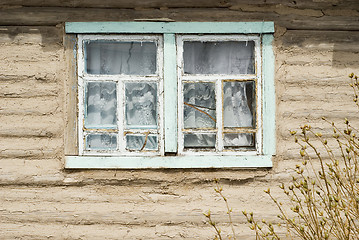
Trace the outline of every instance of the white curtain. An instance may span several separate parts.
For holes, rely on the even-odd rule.
[[[200,42],[186,41],[184,44],[184,51],[183,55],[184,61],[184,73],[187,74],[254,74],[254,41],[229,41],[223,42]]]
[[[113,74],[136,75],[152,75],[156,73],[156,56],[157,48],[155,42],[126,42],[104,41],[92,41],[85,43],[86,61],[86,69],[88,74],[105,74],[109,75]]]

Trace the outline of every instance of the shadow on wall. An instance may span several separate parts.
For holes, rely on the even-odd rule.
[[[357,38],[352,40],[351,42],[347,42],[337,43],[334,44],[332,66],[335,68],[350,68],[359,69],[359,34],[357,34]]]
[[[63,31],[61,27],[37,26],[32,27],[26,26],[17,26],[19,27],[11,26],[6,27],[0,27],[0,42],[7,42],[23,44],[41,44],[43,51],[54,51],[54,48],[58,48],[62,44],[63,38]],[[8,38],[1,37],[1,36],[6,36],[6,34]]]
[[[286,31],[285,35],[278,37],[283,47],[288,47],[297,46],[306,50],[315,51],[332,52],[332,67],[340,69],[349,68],[359,68],[359,32],[349,31],[314,31],[296,30]],[[25,44],[30,43],[37,43],[41,44],[43,51],[52,51],[62,45],[64,33],[62,27],[38,26],[31,27],[27,26],[9,26],[0,28],[0,42],[8,42]],[[8,36],[8,38],[1,37],[1,36]]]
[[[347,31],[316,31],[296,30],[292,30],[286,32],[279,40],[279,44],[282,44],[285,49],[289,49],[296,46],[302,49],[310,54],[312,53],[317,56],[320,56],[321,52],[324,54],[328,53],[332,53],[332,59],[331,64],[333,68],[341,69],[348,68],[354,69],[359,67],[359,32]]]

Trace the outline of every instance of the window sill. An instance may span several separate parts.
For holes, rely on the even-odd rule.
[[[88,156],[66,156],[65,161],[65,168],[68,169],[147,169],[152,168],[156,169],[161,168],[232,168],[267,168],[272,167],[272,155],[257,155],[255,156],[188,156],[146,157],[110,157]]]

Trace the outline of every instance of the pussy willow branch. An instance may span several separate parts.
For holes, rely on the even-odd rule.
[[[230,222],[231,228],[233,235],[233,239],[236,240],[236,236],[233,224],[231,213],[232,210],[230,209],[227,199],[223,194],[222,192],[222,188],[223,187],[219,186],[219,181],[217,180],[215,180],[217,188],[216,191],[222,198],[225,202],[227,210],[228,216]]]
[[[308,128],[303,128],[303,132],[302,132],[304,137],[303,141],[314,151],[316,156],[319,160],[321,167],[322,173],[322,177],[319,177],[318,180],[322,179],[324,182],[326,191],[323,190],[323,192],[326,196],[323,200],[324,202],[329,204],[324,204],[325,212],[329,215],[331,219],[333,219],[332,223],[336,226],[336,229],[342,229],[342,224],[337,222],[341,220],[340,219],[338,213],[335,208],[334,210],[332,204],[330,200],[333,190],[331,185],[329,182],[328,177],[325,172],[323,161],[323,160],[320,154],[316,148],[309,140],[307,133]],[[333,233],[336,234],[339,239],[345,239],[341,230],[338,232]],[[304,151],[309,160],[312,161],[312,159],[306,149],[307,148],[302,148]]]
[[[209,210],[207,214],[204,213],[204,215],[207,219],[208,217],[208,223],[214,228],[219,239],[222,240],[221,231],[218,227],[217,229],[216,223],[213,221],[212,220],[210,211]]]

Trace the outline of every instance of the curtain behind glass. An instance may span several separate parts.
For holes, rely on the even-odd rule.
[[[90,74],[104,74],[111,75],[115,74],[134,75],[152,75],[156,74],[156,62],[157,48],[155,42],[125,42],[105,41],[93,41],[85,42],[86,71]]]
[[[254,74],[254,41],[232,41],[212,42],[184,41],[184,51],[183,55],[184,61],[184,73],[187,74]]]

